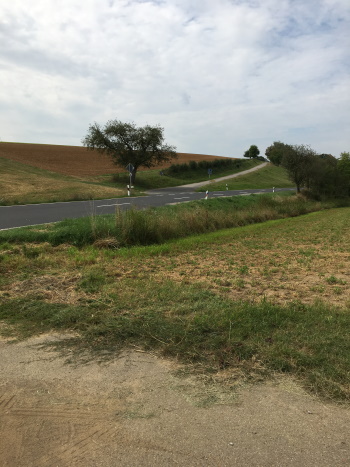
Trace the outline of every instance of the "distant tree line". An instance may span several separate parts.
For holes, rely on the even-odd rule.
[[[188,163],[176,164],[172,164],[165,172],[165,174],[170,175],[176,174],[188,171],[192,171],[214,169],[231,169],[238,168],[242,165],[242,160],[228,159],[222,158],[224,159],[214,159],[210,161],[203,160],[201,161],[189,161]]]
[[[265,154],[272,164],[285,168],[291,181],[295,183],[298,193],[303,189],[312,196],[317,198],[324,197],[341,197],[350,196],[350,152],[345,152],[341,153],[339,160],[330,154],[319,154],[307,145],[290,145],[277,141],[266,149]]]

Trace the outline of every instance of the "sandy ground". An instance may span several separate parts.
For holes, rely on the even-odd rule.
[[[52,335],[37,337],[18,343],[0,339],[0,465],[13,467],[100,466],[221,466],[350,466],[350,411],[343,407],[322,402],[306,394],[292,381],[287,379],[242,388],[234,395],[217,386],[210,386],[192,376],[178,376],[176,363],[140,351],[126,351],[114,359],[104,362],[70,362],[56,351],[45,346],[47,342],[64,337]]]

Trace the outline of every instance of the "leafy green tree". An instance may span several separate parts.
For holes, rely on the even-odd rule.
[[[290,147],[292,149],[285,152],[282,159],[281,164],[287,171],[290,180],[296,184],[297,192],[300,194],[301,188],[304,184],[308,186],[309,184],[310,175],[312,171],[312,167],[313,159],[316,155],[315,151],[306,145],[294,145]]]
[[[131,175],[131,182],[135,183],[136,174],[139,167],[145,167],[150,168],[162,163],[167,162],[177,157],[176,148],[164,143],[163,128],[158,125],[154,126],[147,125],[143,127],[138,127],[133,123],[125,123],[116,119],[108,121],[102,129],[97,123],[90,125],[86,137],[81,141],[88,149],[97,150],[110,156],[115,164],[125,169],[130,163],[133,167]]]
[[[281,165],[281,164],[283,157],[287,152],[292,150],[292,147],[290,145],[283,143],[279,141],[276,141],[270,146],[266,149],[265,154],[271,163],[277,166]]]
[[[339,197],[344,195],[346,191],[343,174],[339,170],[337,166],[337,159],[329,154],[319,154],[311,157],[311,161],[307,175],[307,186],[313,196],[320,197]]]
[[[337,167],[343,178],[344,184],[346,187],[346,192],[347,196],[350,196],[350,153],[348,152],[341,152],[340,157],[337,162]]]
[[[249,149],[248,150],[244,152],[244,157],[250,158],[254,158],[255,159],[259,157],[260,151],[256,145],[251,145]]]
[[[342,152],[338,161],[338,167],[350,180],[350,153],[348,152]]]

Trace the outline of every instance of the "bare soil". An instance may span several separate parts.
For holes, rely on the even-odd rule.
[[[95,151],[89,150],[86,147],[57,145],[16,143],[0,142],[0,157],[4,157],[18,162],[65,175],[69,175],[78,177],[95,176],[125,172],[125,169],[117,167],[108,156]],[[222,157],[217,156],[185,153],[178,153],[178,158],[175,163],[183,163],[192,160],[196,161],[217,159]],[[167,163],[156,167],[159,169],[167,167],[171,164]]]
[[[240,386],[234,391],[193,376],[178,376],[179,364],[136,350],[129,350],[107,361],[77,361],[59,353],[47,344],[70,336],[44,335],[21,342],[12,342],[2,338],[0,342],[0,463],[2,467],[111,466],[245,466],[314,466],[321,467],[350,465],[350,411],[346,408],[321,401],[307,394],[291,379],[278,379],[256,386]]]

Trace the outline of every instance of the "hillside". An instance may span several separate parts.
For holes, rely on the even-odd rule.
[[[71,146],[40,144],[12,143],[8,142],[0,142],[0,157],[53,172],[76,177],[86,177],[125,172],[125,170],[114,165],[109,157],[96,151],[92,151],[80,146]],[[210,155],[183,153],[178,153],[177,163],[181,163],[190,161],[211,160],[222,157]],[[166,169],[170,164],[168,163],[157,167]]]

